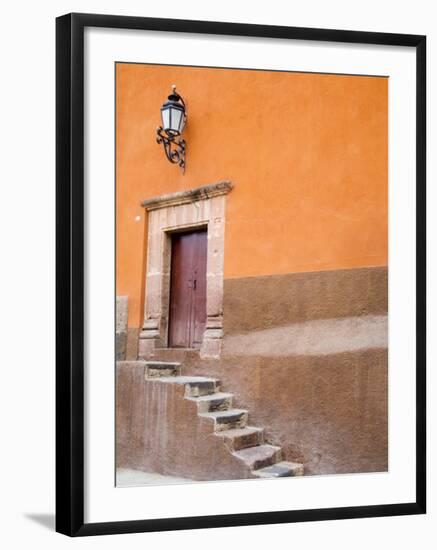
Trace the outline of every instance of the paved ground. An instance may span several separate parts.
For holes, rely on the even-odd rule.
[[[116,476],[116,483],[117,487],[130,487],[150,485],[163,485],[189,483],[196,483],[194,480],[172,476],[168,476],[152,473],[148,473],[136,470],[123,468],[118,468]]]

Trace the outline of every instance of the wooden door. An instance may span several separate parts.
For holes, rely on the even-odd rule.
[[[200,230],[187,233],[176,233],[172,235],[171,275],[169,323],[169,347],[200,348],[206,323],[206,275],[207,253],[207,230]]]

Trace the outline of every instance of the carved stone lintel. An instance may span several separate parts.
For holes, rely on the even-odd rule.
[[[230,181],[222,181],[188,190],[162,195],[142,201],[141,205],[149,211],[167,207],[185,204],[199,201],[209,199],[213,197],[226,194],[234,187]]]

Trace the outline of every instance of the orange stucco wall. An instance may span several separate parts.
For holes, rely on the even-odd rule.
[[[139,203],[145,198],[229,179],[236,185],[227,198],[225,245],[225,277],[230,278],[285,273],[387,265],[388,183],[388,80],[384,78],[128,64],[116,64],[116,102],[117,294],[129,296],[129,326],[139,326],[142,321],[146,242],[146,213]],[[187,103],[188,122],[184,136],[187,142],[187,167],[185,175],[166,160],[162,148],[155,143],[155,131],[160,122],[160,108],[174,82]]]

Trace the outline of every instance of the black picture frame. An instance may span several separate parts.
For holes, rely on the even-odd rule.
[[[79,536],[265,524],[418,514],[426,513],[426,143],[426,36],[245,24],[72,13],[56,19],[56,209],[56,273],[57,277],[56,306],[56,531],[71,536]],[[416,52],[416,325],[416,501],[405,503],[334,508],[156,519],[84,524],[84,154],[84,27],[98,27],[239,36],[400,46],[414,48]]]

